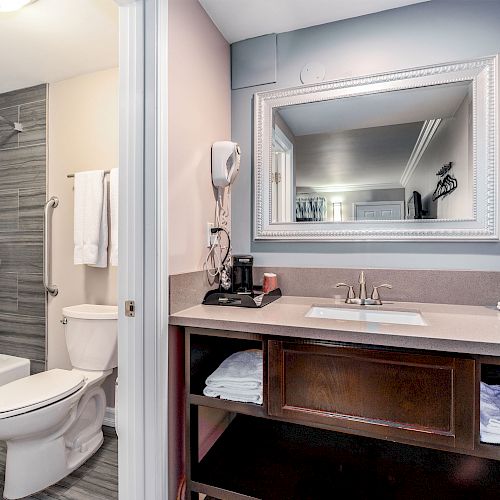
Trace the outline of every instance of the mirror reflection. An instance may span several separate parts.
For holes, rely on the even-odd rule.
[[[376,220],[432,219],[471,219],[473,215],[473,129],[472,108],[473,88],[471,81],[361,95],[324,101],[273,108],[272,180],[272,222],[346,222]]]

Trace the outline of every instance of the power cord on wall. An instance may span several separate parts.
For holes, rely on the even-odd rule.
[[[220,188],[217,191],[214,226],[211,230],[211,233],[214,237],[203,266],[207,273],[208,281],[211,286],[215,285],[218,279],[220,288],[226,290],[230,289],[231,284],[230,267],[229,263],[230,259],[231,243],[229,232],[226,228],[228,227],[228,213],[224,205],[224,189]],[[220,235],[224,233],[228,241],[225,246]]]

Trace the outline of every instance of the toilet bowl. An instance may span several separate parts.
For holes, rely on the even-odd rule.
[[[0,387],[0,440],[6,441],[7,448],[4,497],[8,499],[22,498],[44,489],[60,480],[77,468],[98,450],[103,441],[102,427],[107,402],[101,385],[117,364],[117,306],[82,305],[63,308],[66,339],[73,369],[69,370],[54,369],[14,381]]]

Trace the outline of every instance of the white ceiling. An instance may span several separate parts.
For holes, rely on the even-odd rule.
[[[48,83],[63,80],[77,75],[118,66],[118,8],[114,0],[40,0],[14,13],[0,13],[0,93],[43,83]]]
[[[330,133],[346,130],[419,122],[432,119],[452,117],[469,92],[472,92],[472,83],[463,82],[389,92],[371,94],[306,104],[294,105],[280,108],[279,113],[295,136]]]
[[[296,186],[314,188],[332,186],[379,186],[380,188],[390,186],[401,186],[400,179],[422,127],[421,122],[344,131],[333,133],[309,135],[297,137],[295,146],[296,162]]]
[[[468,81],[436,86],[367,95],[285,107],[280,109],[279,113],[293,135],[297,187],[324,188],[328,186],[391,185],[400,185],[400,180],[425,120],[453,118],[472,91],[472,84]]]
[[[202,5],[225,38],[230,43],[271,33],[280,33],[355,17],[423,2],[430,0],[199,0]]]

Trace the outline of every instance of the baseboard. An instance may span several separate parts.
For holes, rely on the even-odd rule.
[[[115,428],[115,408],[113,407],[107,407],[105,413],[103,425],[106,426]]]

